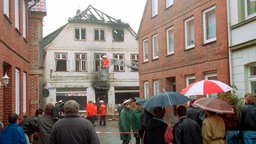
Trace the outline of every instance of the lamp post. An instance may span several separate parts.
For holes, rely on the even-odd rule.
[[[7,87],[7,86],[9,83],[9,79],[10,79],[8,75],[7,74],[6,72],[5,74],[2,78],[3,82],[3,85],[0,81],[0,87],[3,86]]]

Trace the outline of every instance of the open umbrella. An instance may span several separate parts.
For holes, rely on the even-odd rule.
[[[184,96],[197,95],[204,95],[209,94],[222,92],[226,92],[232,90],[232,87],[220,81],[214,80],[200,80],[202,81],[198,81],[191,84],[182,90],[181,94],[186,95]]]
[[[223,114],[224,113],[234,113],[233,106],[218,98],[214,98],[210,97],[211,98],[205,97],[201,98],[200,98],[193,103],[192,106],[201,108],[201,109],[210,111]]]
[[[136,101],[136,103],[142,104],[146,102],[147,100],[147,99],[140,97],[134,97],[134,98]]]
[[[189,98],[179,93],[175,92],[163,92],[156,94],[156,95],[149,98],[142,106],[143,107],[147,109],[149,109],[153,107],[163,107],[172,105],[183,104],[191,99],[189,99]]]

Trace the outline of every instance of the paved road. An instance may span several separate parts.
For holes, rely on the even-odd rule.
[[[101,144],[122,144],[121,140],[120,139],[120,134],[118,133],[119,131],[118,125],[118,121],[116,120],[111,120],[113,121],[108,120],[107,122],[107,126],[98,126],[99,122],[100,121],[96,121],[95,124],[98,125],[94,128],[96,128],[96,132],[98,133],[98,136],[100,140]],[[132,134],[132,139],[130,143],[131,144],[135,144],[135,139],[133,135]],[[112,132],[110,133],[100,133],[102,132]]]

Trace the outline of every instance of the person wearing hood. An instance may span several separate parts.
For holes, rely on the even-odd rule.
[[[156,107],[153,109],[154,115],[154,116],[149,122],[147,125],[143,135],[142,142],[144,144],[167,144],[172,143],[173,139],[173,135],[172,134],[171,129],[163,119],[163,118],[165,114],[165,108],[163,107]]]

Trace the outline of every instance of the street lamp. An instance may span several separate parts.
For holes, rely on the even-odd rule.
[[[6,72],[3,78],[2,76],[3,84],[0,82],[0,87],[3,86],[7,87],[7,86],[9,83],[9,79],[10,79],[8,75],[7,74]]]

